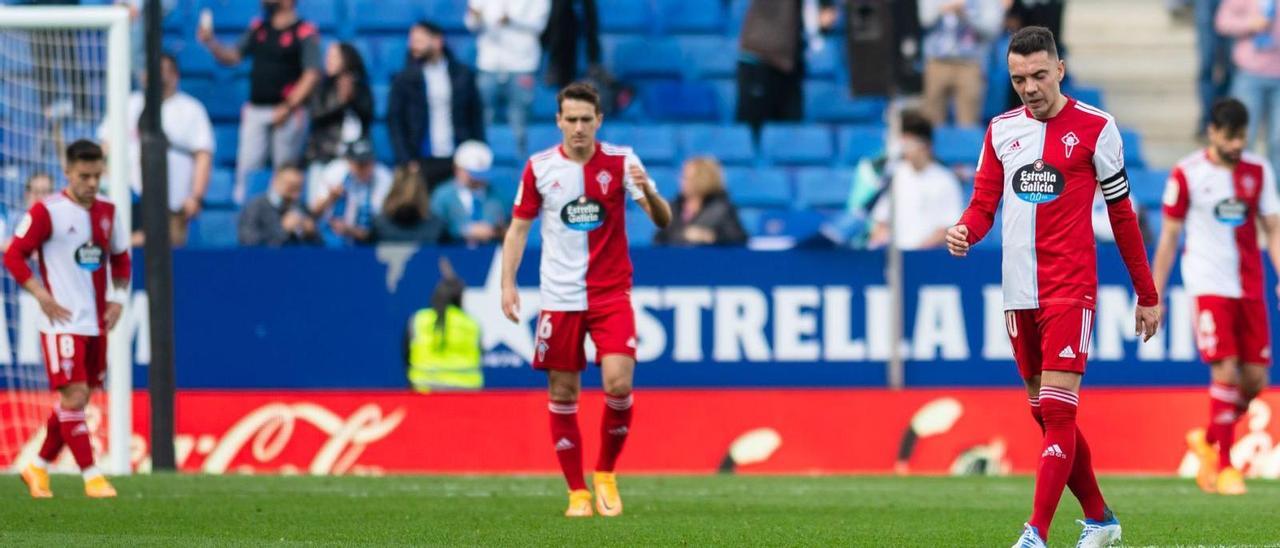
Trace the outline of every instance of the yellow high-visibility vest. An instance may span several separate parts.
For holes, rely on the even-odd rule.
[[[478,324],[457,307],[451,305],[446,311],[446,322],[443,341],[439,340],[436,326],[437,312],[429,308],[416,313],[412,322],[413,334],[410,344],[410,367],[408,376],[411,384],[420,392],[428,392],[434,390],[478,390],[483,388],[483,375],[481,370],[480,331]]]

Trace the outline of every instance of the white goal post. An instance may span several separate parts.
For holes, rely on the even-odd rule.
[[[116,205],[124,229],[131,226],[128,155],[122,150],[131,142],[126,115],[131,76],[130,17],[125,6],[67,7],[0,6],[0,169],[6,180],[3,198],[9,211],[23,206],[17,184],[36,172],[51,174],[58,187],[62,178],[56,157],[61,151],[47,143],[59,143],[81,137],[95,137],[98,129],[112,146],[102,187]],[[119,327],[109,337],[107,392],[107,454],[98,464],[110,474],[129,474],[132,440],[132,367],[130,337]],[[30,436],[40,435],[51,400],[34,394],[48,390],[41,361],[36,371],[27,371],[24,382],[9,378],[5,390],[25,390],[35,401],[23,412],[11,393],[6,420],[35,421],[36,425],[17,424],[14,432],[0,432],[5,438],[30,429]],[[9,281],[4,292],[9,314],[6,337],[32,339],[32,333],[22,333],[17,311],[20,291]],[[17,350],[0,357],[0,362],[13,362],[5,372],[33,366],[20,364]],[[22,455],[0,455],[13,467]],[[50,137],[47,124],[56,124],[58,137]],[[19,349],[25,345],[15,339],[10,348]],[[54,119],[66,118],[65,126]],[[0,444],[12,443],[3,438]]]

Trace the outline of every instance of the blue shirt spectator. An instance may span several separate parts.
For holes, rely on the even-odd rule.
[[[490,168],[492,164],[492,153],[488,146],[477,141],[469,141],[460,145],[455,156],[455,178],[436,190],[432,197],[432,214],[445,222],[452,239],[466,242],[473,245],[496,241],[501,235],[501,230],[508,222],[506,204],[492,193],[488,183]]]

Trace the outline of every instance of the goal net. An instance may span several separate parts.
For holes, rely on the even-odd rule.
[[[97,139],[100,129],[110,142],[127,143],[125,112],[129,89],[128,12],[119,7],[0,7],[0,241],[7,247],[13,231],[42,188],[60,192],[66,183],[61,161],[64,145],[80,138]],[[36,328],[40,307],[5,270],[3,277],[3,306],[0,311],[5,328],[0,334],[0,470],[14,471],[37,454],[56,395],[50,392]],[[110,338],[111,351],[105,393],[96,394],[85,412],[100,466],[115,474],[129,473],[131,436],[131,380],[128,342]],[[108,168],[102,183],[104,192],[120,207],[127,228],[130,198],[124,163],[112,159],[108,158]],[[54,470],[75,471],[69,451],[64,451]]]

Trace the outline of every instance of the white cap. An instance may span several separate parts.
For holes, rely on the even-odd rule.
[[[454,153],[454,166],[464,169],[474,178],[484,179],[493,164],[493,154],[491,150],[485,143],[474,140],[469,140],[459,144]]]

